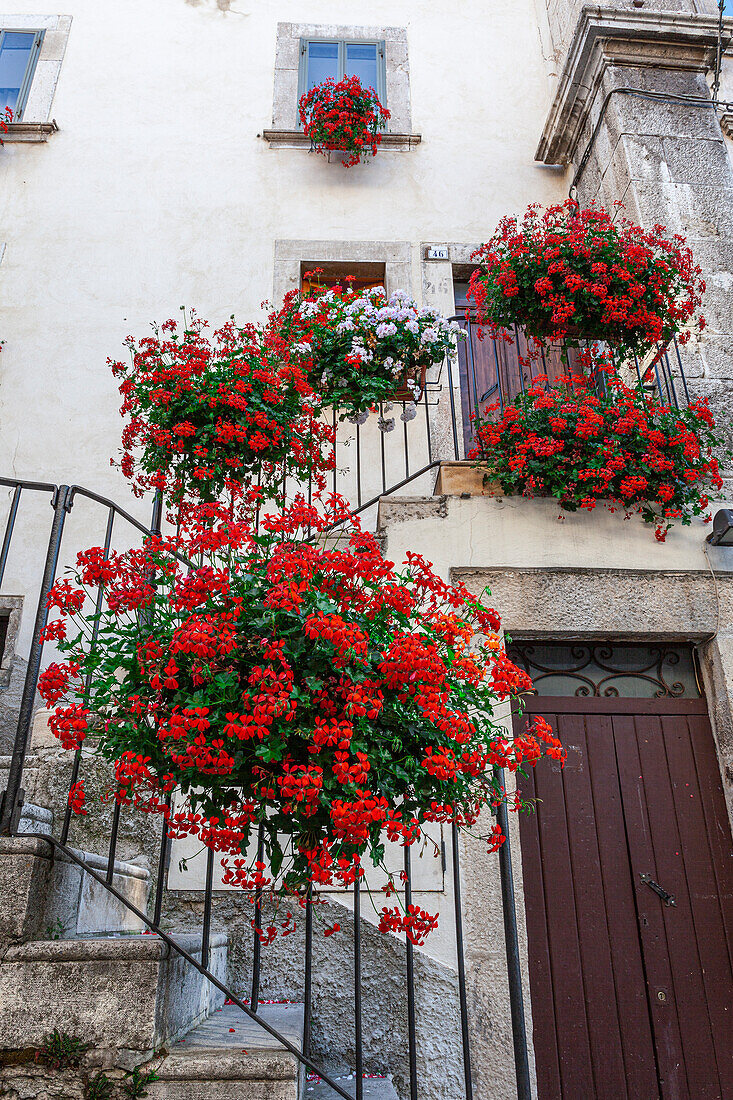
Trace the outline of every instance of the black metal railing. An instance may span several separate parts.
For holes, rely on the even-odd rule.
[[[24,503],[30,498],[49,500],[51,515],[41,573],[20,712],[0,809],[0,835],[19,835],[24,801],[24,775],[34,713],[38,702],[36,693],[44,652],[43,630],[48,616],[47,599],[57,573],[62,549],[68,552],[68,543],[89,542],[90,525],[85,523],[83,533],[70,534],[69,516],[78,500],[90,502],[101,510],[97,530],[104,531],[104,557],[109,556],[116,530],[124,525],[121,547],[131,548],[161,528],[161,502],[153,502],[151,523],[147,526],[109,499],[78,486],[59,485],[0,478],[0,485],[10,490],[10,502],[0,554],[0,586],[16,563],[12,557],[16,538],[22,559],[28,539],[19,534]],[[30,834],[23,828],[23,836],[36,835],[81,868],[165,942],[305,1066],[333,1088],[334,1094],[349,1100],[349,1094],[313,1059],[311,1037],[313,1009],[313,905],[306,905],[303,976],[304,1029],[301,1049],[280,1033],[259,1012],[262,953],[259,931],[264,897],[257,891],[252,936],[251,994],[248,1002],[209,970],[214,888],[214,851],[207,849],[200,962],[162,927],[171,844],[165,820],[161,823],[152,914],[139,909],[114,886],[115,862],[118,853],[122,808],[115,799],[107,829],[106,869],[100,871],[88,863],[83,852],[70,845],[71,813],[67,807],[60,828],[48,834]],[[460,888],[460,856],[458,831],[454,829],[450,840],[453,865],[455,931],[459,993],[457,1009],[461,1022],[463,1075],[467,1100],[473,1097]],[[355,1096],[363,1100],[364,1046],[362,970],[362,917],[360,907],[364,888],[356,881],[352,889],[354,933],[353,938],[354,995],[352,1008],[355,1057]],[[405,993],[407,1004],[407,1078],[411,1100],[419,1095],[414,947],[406,936]],[[65,795],[84,773],[84,755],[80,748],[75,754]],[[405,901],[411,904],[412,874],[409,849],[405,849]],[[93,598],[96,613],[104,607],[105,592],[100,584]],[[262,829],[258,837],[258,859],[264,856]],[[87,819],[74,818],[74,828],[82,830]],[[93,646],[97,642],[96,624],[89,643]],[[92,684],[84,684],[88,694]]]
[[[530,340],[518,326],[506,331],[509,340],[489,337],[479,324],[464,315],[451,318],[460,324],[466,337],[458,343],[456,356],[459,376],[464,458],[473,443],[473,423],[486,418],[489,407],[497,405],[499,413],[540,376],[548,377],[550,385],[560,374],[584,374],[580,361],[582,353],[593,347],[600,348],[629,383],[638,382],[663,404],[678,408],[689,403],[689,394],[679,346],[676,339],[666,347],[657,349],[661,354],[657,361],[647,366],[635,354],[632,360],[620,363],[609,346],[590,341],[578,341],[546,346]],[[605,374],[597,371],[590,380],[600,396],[606,389]]]
[[[381,432],[375,415],[364,424],[332,421],[336,431],[335,462],[330,488],[348,500],[352,515],[366,516],[382,497],[418,487],[431,496],[439,463],[466,458],[472,444],[474,418],[485,416],[488,405],[509,403],[540,373],[552,378],[566,369],[559,352],[527,357],[522,334],[516,331],[513,345],[480,338],[476,324],[459,316],[467,337],[431,376],[411,418],[401,419],[407,407],[402,403],[380,407]],[[47,620],[47,598],[58,571],[62,545],[65,557],[102,539],[105,558],[115,545],[127,550],[161,528],[161,502],[151,502],[150,523],[143,522],[111,500],[82,487],[0,478],[0,486],[8,489],[8,508],[0,551],[0,592],[12,566],[13,582],[27,600],[36,599],[32,632],[26,640],[28,660],[16,731],[0,811],[0,835],[17,835],[24,798],[24,775],[44,650],[42,632]],[[157,867],[152,915],[139,911],[116,889],[113,878],[120,833],[121,806],[115,801],[109,826],[106,872],[101,875],[68,845],[73,816],[65,803],[59,833],[43,838],[78,864],[307,1067],[325,1080],[339,1097],[349,1096],[311,1057],[313,969],[313,906],[306,905],[303,976],[304,1031],[301,1051],[258,1014],[262,951],[256,923],[262,910],[262,894],[256,897],[252,949],[251,993],[248,1004],[208,970],[214,892],[214,852],[207,851],[201,936],[201,962],[193,958],[161,927],[171,843],[165,824],[157,841]],[[518,1098],[529,1100],[529,1075],[509,843],[501,847],[500,866]],[[459,837],[455,827],[451,834],[453,908],[464,1087],[467,1100],[473,1097],[462,918]],[[661,401],[677,407],[689,398],[679,348],[674,343],[645,376],[642,363],[632,364],[639,381],[652,387]],[[354,936],[353,950],[356,1099],[362,1100],[364,1062],[361,904],[363,888],[353,887]],[[420,1095],[415,1000],[415,954],[412,942],[405,938],[405,990],[407,1014],[407,1072],[410,1100]],[[72,534],[69,519],[73,508],[81,502],[96,510],[94,519]],[[24,506],[37,511],[39,501],[52,512],[43,519],[33,513],[28,528],[19,535]],[[410,850],[404,849],[405,901],[410,904],[413,886]],[[69,789],[82,775],[84,755],[78,749],[71,767]],[[290,492],[305,490],[283,468],[283,483]],[[29,560],[29,551],[43,546],[36,568]],[[104,590],[97,589],[95,611],[104,607]],[[94,624],[91,645],[96,643],[98,626]]]

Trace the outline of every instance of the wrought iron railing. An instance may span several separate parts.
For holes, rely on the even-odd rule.
[[[110,500],[81,487],[0,478],[0,484],[9,490],[9,506],[0,553],[0,590],[5,577],[23,565],[13,560],[16,539],[19,555],[24,558],[28,540],[20,530],[24,504],[31,498],[49,500],[52,512],[40,579],[18,723],[0,809],[0,835],[19,835],[25,795],[24,780],[44,649],[43,630],[48,616],[47,599],[58,570],[61,554],[82,536],[69,533],[69,515],[81,498],[100,508],[98,533],[104,532],[104,556],[109,556],[115,533],[124,528],[122,544],[131,548],[161,528],[160,502],[153,503],[151,523],[146,525]],[[313,1058],[311,1039],[313,971],[313,906],[305,905],[305,946],[302,977],[304,1028],[301,1050],[266,1020],[259,1010],[262,951],[258,929],[263,897],[256,896],[252,938],[251,994],[248,1001],[209,970],[214,883],[214,851],[207,849],[200,962],[161,926],[171,846],[166,823],[161,824],[152,912],[142,912],[114,884],[115,862],[118,853],[122,808],[115,799],[107,834],[106,871],[99,871],[84,858],[84,853],[70,846],[71,811],[67,808],[59,828],[50,833],[30,834],[23,828],[23,836],[36,835],[85,871],[140,920],[305,1066],[329,1085],[337,1095],[349,1100],[349,1093]],[[457,949],[458,1012],[460,1016],[465,1097],[473,1097],[460,886],[460,858],[458,830],[453,827],[450,839],[452,864],[453,908]],[[355,1095],[362,1100],[364,1063],[361,902],[364,889],[357,879],[352,889],[354,930],[353,943],[354,998],[352,1007],[355,1042]],[[405,937],[405,994],[407,1005],[407,1075],[410,1100],[419,1096],[414,947]],[[410,848],[404,848],[405,904],[411,905],[413,882]],[[66,793],[83,776],[84,756],[80,748],[75,754]],[[95,593],[96,612],[103,610],[105,594],[101,585]],[[263,835],[260,831],[258,856],[263,855]],[[88,538],[90,528],[87,522],[82,537]],[[97,642],[96,626],[89,643]],[[85,818],[73,827],[82,831]]]
[[[509,341],[488,337],[477,323],[464,315],[452,318],[460,324],[466,335],[464,340],[459,342],[456,356],[459,376],[464,450],[468,451],[472,442],[472,423],[485,417],[487,408],[497,404],[499,412],[528,388],[537,377],[546,376],[551,382],[563,373],[584,373],[579,361],[582,351],[599,344],[587,341],[545,346],[528,339],[518,326],[506,331]],[[630,383],[637,381],[662,403],[676,408],[688,403],[689,394],[679,347],[676,338],[669,346],[657,350],[662,353],[655,362],[648,365],[635,355],[631,361],[619,364],[611,347],[604,346],[603,351]],[[605,375],[598,371],[591,380],[600,393],[605,392]]]
[[[560,353],[525,357],[521,333],[516,332],[514,345],[480,339],[476,324],[459,316],[467,338],[431,375],[411,419],[403,419],[405,405],[379,408],[382,426],[392,430],[380,431],[374,416],[363,424],[333,421],[336,430],[335,465],[330,487],[349,501],[352,514],[367,516],[382,497],[418,489],[432,495],[435,474],[441,462],[466,458],[471,446],[474,417],[482,417],[492,403],[501,407],[516,397],[538,374],[560,374]],[[0,835],[17,834],[24,798],[24,776],[44,650],[42,635],[47,616],[47,596],[57,574],[61,555],[101,540],[106,557],[118,538],[127,549],[161,528],[161,504],[153,503],[150,523],[145,523],[111,500],[82,487],[0,478],[0,485],[8,489],[8,509],[0,552],[0,592],[12,566],[14,583],[31,603],[36,596],[34,625],[25,640],[28,661],[7,778],[0,808]],[[307,1067],[325,1080],[339,1097],[349,1096],[314,1060],[311,1054],[313,947],[312,906],[306,906],[303,976],[304,1034],[301,1051],[258,1014],[262,949],[256,927],[253,933],[251,993],[248,1003],[208,970],[214,886],[214,853],[207,852],[200,963],[161,927],[171,844],[165,826],[160,830],[153,913],[142,913],[116,889],[113,880],[122,809],[115,803],[109,828],[106,874],[101,874],[69,846],[72,813],[66,805],[58,834],[42,837],[88,873]],[[500,849],[500,869],[519,1100],[530,1097],[530,1087],[509,843]],[[453,909],[465,1097],[473,1097],[460,888],[460,857],[457,829],[451,831]],[[679,350],[674,343],[645,378],[641,363],[633,364],[639,380],[653,386],[662,401],[677,406],[689,397]],[[361,893],[358,881],[353,888],[354,936],[353,948],[356,1097],[361,1100],[363,1071]],[[414,950],[408,938],[405,942],[405,992],[407,1007],[407,1057],[410,1100],[419,1095]],[[18,535],[24,505],[48,498],[53,512],[42,533],[37,514],[26,532]],[[69,531],[69,515],[80,500],[98,510],[97,518],[74,536]],[[413,882],[409,850],[405,848],[406,904],[410,903]],[[79,779],[85,759],[78,750],[71,769],[69,788]],[[33,580],[28,549],[46,546]],[[96,611],[103,609],[104,591],[96,590]],[[292,491],[305,489],[293,482]]]

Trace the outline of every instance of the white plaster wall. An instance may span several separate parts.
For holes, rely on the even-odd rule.
[[[413,246],[414,286],[419,287],[419,242],[431,239],[480,241],[504,213],[521,210],[529,201],[561,198],[565,180],[533,162],[533,151],[550,100],[533,0],[496,0],[489,9],[477,0],[448,3],[374,0],[367,13],[353,1],[313,0],[306,13],[311,21],[403,25],[408,31],[414,129],[422,133],[422,144],[409,152],[382,152],[374,162],[348,171],[302,150],[272,149],[257,135],[271,123],[276,23],[303,18],[303,4],[257,0],[74,0],[63,7],[74,19],[51,113],[61,129],[46,144],[7,144],[0,152],[0,238],[7,244],[0,273],[0,470],[9,475],[78,482],[124,497],[123,481],[108,465],[118,441],[118,396],[104,361],[120,354],[126,334],[144,335],[149,321],[165,319],[185,303],[214,320],[255,317],[272,287],[275,238],[408,240]],[[50,14],[34,0],[11,0],[17,14]]]

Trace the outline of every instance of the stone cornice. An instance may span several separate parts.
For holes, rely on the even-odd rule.
[[[302,130],[284,129],[266,129],[262,131],[262,137],[273,147],[298,148],[311,148],[310,138],[305,135]],[[420,133],[403,133],[387,131],[381,134],[380,148],[403,150],[409,149],[420,143],[422,139]]]
[[[556,94],[534,159],[549,164],[568,163],[573,156],[604,74],[609,67],[655,68],[707,72],[714,62],[718,25],[717,17],[677,12],[639,10],[634,12],[593,5],[582,9],[569,49]],[[724,44],[728,45],[733,34],[733,20],[726,19]]]
[[[4,143],[9,142],[46,142],[52,133],[57,132],[59,128],[55,120],[49,122],[10,122],[6,133],[0,135]]]

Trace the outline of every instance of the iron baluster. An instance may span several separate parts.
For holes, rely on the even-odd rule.
[[[357,873],[354,884],[354,988],[355,1054],[356,1100],[363,1100],[363,1046],[362,1021],[361,949],[360,900],[360,882],[357,868]]]
[[[112,823],[106,873],[106,881],[107,885],[111,884],[113,880],[115,860],[121,810],[121,806],[117,796],[117,792],[115,792],[115,803],[113,813]]]
[[[416,1034],[415,997],[414,972],[414,946],[408,932],[406,934],[407,1005],[410,1100],[417,1100],[418,1096]],[[407,912],[412,904],[411,885],[411,862],[410,845],[405,845],[404,850],[405,896],[405,907]]]
[[[205,887],[201,954],[202,966],[208,968],[210,952],[210,932],[212,909],[214,862],[214,850],[210,846],[207,851],[207,862]]]
[[[253,1012],[257,1014],[259,1003],[261,954],[261,941],[260,937],[261,929],[262,903],[262,886],[258,884],[255,890],[255,906],[253,952],[253,972],[250,1005]],[[261,822],[258,829],[257,856],[257,862],[261,864],[264,860],[264,826]],[[258,872],[262,869],[257,867]]]
[[[4,534],[3,542],[0,551],[0,585],[2,585],[8,556],[21,496],[22,490],[22,486],[16,485],[13,493],[10,510]]]
[[[313,941],[313,900],[312,887],[309,883],[306,896],[305,933],[305,960],[304,983],[304,1007],[302,1052],[306,1056],[310,1055],[311,1039],[312,992],[312,963]]]
[[[356,454],[357,476],[357,502],[359,508],[362,504],[361,469],[361,426],[357,420],[356,429]]]
[[[516,349],[516,368],[519,379],[519,393],[524,393],[524,366],[519,357],[519,330],[515,323],[514,330],[514,345]],[[532,382],[532,359],[529,359],[529,381]],[[527,339],[527,355],[529,355],[529,342]],[[512,396],[508,393],[506,396],[511,400]]]
[[[336,494],[337,488],[337,462],[336,458],[337,446],[337,420],[335,406],[332,411],[333,446],[333,460],[334,464],[333,475],[333,493]]]
[[[55,579],[66,515],[71,506],[69,502],[70,486],[62,485],[55,489],[52,501],[54,512],[41,584],[26,674],[19,712],[18,725],[8,774],[7,785],[0,808],[0,835],[10,835],[17,825],[21,808],[20,795],[24,765],[28,748],[35,696],[39,677],[43,648],[42,633],[48,618],[47,598]]]
[[[428,458],[429,463],[433,463],[432,450],[432,446],[429,409],[427,384],[426,384],[423,391],[423,395],[425,410],[426,437]]]
[[[156,882],[156,893],[154,910],[153,923],[158,925],[161,919],[165,878],[170,848],[169,833],[169,817],[172,801],[172,793],[168,792],[165,803],[166,811],[162,815],[162,826]]]
[[[522,983],[521,963],[519,949],[515,897],[509,833],[509,826],[506,802],[502,800],[497,809],[497,821],[506,839],[499,849],[499,857],[502,903],[513,1043],[518,1100],[531,1100],[531,1082]],[[497,780],[503,790],[504,786],[503,769],[497,769]]]
[[[497,391],[499,398],[500,412],[503,416],[504,408],[504,400],[505,400],[501,378],[497,342],[493,340],[493,349]]]
[[[104,596],[104,587],[101,581],[97,588],[97,593],[95,609],[95,616],[90,643],[90,654],[94,652],[98,638],[100,619]],[[108,561],[114,522],[115,510],[110,506],[108,510],[108,514],[103,553],[103,562]],[[69,794],[78,780],[82,757],[81,744],[75,752],[69,786]],[[66,843],[69,835],[72,811],[69,798],[65,811],[61,834],[61,843]],[[87,706],[90,698],[92,675],[91,669],[87,674],[84,687],[83,704]]]
[[[685,396],[685,401],[689,404],[690,397],[686,377],[682,363],[682,360],[677,339],[674,336],[673,341],[673,346],[674,346],[680,374]]]
[[[446,351],[446,357],[448,380],[448,388],[451,414],[454,451],[454,459],[457,461],[460,457],[455,401],[452,366],[452,357],[449,351]]]
[[[458,975],[464,1078],[465,1100],[473,1100],[472,1071],[471,1063],[465,968],[460,877],[459,834],[457,826],[453,822],[452,832],[453,885]]]
[[[473,399],[473,411],[472,420],[479,418],[479,400],[476,376],[474,346],[473,339],[473,332],[469,321],[468,352],[467,360],[468,384],[468,400],[469,412],[471,412],[471,402]]]
[[[385,438],[385,432],[380,430],[380,444],[381,466],[382,488],[382,493],[386,493],[387,484],[386,479],[386,464],[385,451],[386,447]],[[380,422],[384,421],[383,405],[380,401],[379,412]]]

